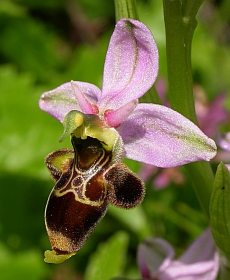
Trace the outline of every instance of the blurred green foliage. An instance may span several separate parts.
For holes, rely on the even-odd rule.
[[[207,224],[189,182],[181,186],[172,183],[168,188],[158,191],[153,188],[150,182],[146,182],[147,195],[141,206],[133,210],[127,211],[110,207],[107,215],[77,255],[65,263],[57,266],[45,264],[43,260],[43,251],[50,248],[44,225],[43,214],[47,198],[51,190],[53,183],[43,162],[44,157],[50,152],[63,147],[71,147],[68,139],[60,144],[58,140],[62,132],[62,126],[54,119],[38,109],[38,101],[40,94],[70,80],[86,81],[101,87],[104,60],[110,36],[114,27],[114,7],[112,1],[66,0],[0,0],[0,126],[1,130],[0,145],[0,278],[7,280],[36,279],[40,280],[65,279],[83,279],[86,270],[85,280],[99,279],[94,275],[101,271],[101,280],[116,276],[140,278],[136,264],[136,252],[138,244],[147,236],[161,236],[176,246],[176,250],[179,255],[192,240],[199,235]],[[230,2],[226,0],[205,2],[198,16],[198,27],[194,36],[192,57],[195,83],[200,84],[205,90],[210,101],[221,92],[229,93],[230,89],[229,69],[230,61]],[[159,48],[160,56],[159,78],[167,78],[163,14],[161,1],[141,0],[137,2],[140,19],[151,29]],[[138,173],[141,164],[125,160],[131,169]],[[114,273],[107,274],[106,268],[113,263]],[[230,98],[227,97],[226,107],[230,109]]]

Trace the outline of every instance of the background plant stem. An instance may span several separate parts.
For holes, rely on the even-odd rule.
[[[192,121],[197,125],[197,120],[195,110],[193,91],[193,85],[191,61],[191,47],[193,35],[197,24],[196,18],[195,17],[199,8],[203,1],[201,0],[189,0],[185,1],[177,0],[163,0],[166,37],[167,66],[168,76],[169,96],[171,108],[179,112]],[[205,162],[196,162],[184,166],[188,173],[199,201],[207,218],[209,219],[209,204],[214,176],[209,163]]]
[[[136,0],[114,0],[115,9],[116,21],[117,21],[121,18],[127,18],[138,19],[138,16],[136,6]]]

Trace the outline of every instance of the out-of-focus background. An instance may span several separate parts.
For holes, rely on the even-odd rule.
[[[0,0],[0,182],[0,279],[9,280],[106,280],[116,276],[122,276],[134,279],[140,278],[136,262],[137,245],[148,236],[161,236],[174,245],[177,256],[206,228],[206,222],[191,186],[182,168],[164,170],[148,167],[129,160],[124,160],[133,171],[140,173],[146,180],[146,197],[141,206],[132,210],[121,210],[111,206],[105,217],[77,255],[59,266],[43,263],[43,251],[51,248],[45,229],[43,214],[48,196],[54,184],[48,173],[43,161],[46,154],[63,147],[70,147],[69,139],[60,144],[58,140],[62,132],[62,125],[38,108],[38,101],[40,94],[71,80],[86,81],[101,87],[104,60],[110,36],[113,30],[115,22],[113,1],[69,0]],[[217,96],[225,94],[223,105],[226,110],[230,109],[230,15],[230,2],[226,0],[213,0],[204,2],[198,16],[198,26],[194,35],[192,56],[194,79],[194,89],[198,103],[197,109],[205,114]],[[167,99],[167,75],[162,1],[146,0],[136,0],[140,19],[151,29],[159,48],[160,56],[160,70],[156,85],[159,92]],[[228,131],[228,115],[225,122],[217,127],[217,131]],[[203,124],[206,128],[212,126],[212,120]]]

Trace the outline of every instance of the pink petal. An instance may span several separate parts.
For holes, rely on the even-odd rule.
[[[199,236],[190,246],[186,251],[178,260],[186,264],[190,264],[190,263],[202,261],[207,260],[212,260],[214,252],[216,251],[214,241],[211,232],[210,228],[207,228],[202,235]]]
[[[99,112],[97,107],[93,102],[92,104],[86,96],[85,92],[90,93],[93,85],[80,82],[76,82],[72,81],[71,83],[72,89],[76,98],[77,101],[83,113],[88,114],[98,114]],[[98,89],[92,91],[93,94],[97,90],[99,91],[99,89]],[[96,99],[95,101],[97,101]]]
[[[149,238],[139,245],[138,250],[137,256],[138,264],[142,277],[149,279],[154,279],[156,278],[151,278],[151,276],[158,278],[162,271],[165,271],[170,265],[174,257],[174,250],[170,244],[164,240],[160,238]]]
[[[139,246],[138,251],[138,263],[142,277],[148,279],[171,280],[212,280],[216,279],[219,267],[219,258],[212,237],[210,229],[207,229],[188,249],[178,260],[173,260],[174,252],[170,244],[160,238],[152,238],[148,239]]]
[[[211,233],[210,229],[208,228],[187,250],[177,261],[173,261],[170,267],[165,271],[161,275],[160,279],[164,280],[168,279],[189,280],[206,280],[204,279],[212,280],[216,279],[218,273],[219,267],[219,258]]]
[[[126,104],[122,107],[116,110],[109,110],[105,111],[104,116],[107,124],[111,127],[117,127],[132,113],[136,106],[137,106],[138,102],[137,99]]]
[[[118,109],[131,101],[137,99],[145,93],[153,84],[156,78],[158,71],[158,52],[156,44],[150,31],[144,24],[136,20],[126,19],[121,19],[117,24],[111,38],[105,61],[103,82],[102,95],[99,101],[100,107],[100,111],[104,111],[107,109]]]
[[[216,279],[219,267],[219,259],[216,251],[214,255],[213,253],[213,260],[207,261],[203,261],[188,265],[184,265],[183,263],[176,261],[172,262],[171,266],[165,271],[160,275],[159,280],[214,280]]]
[[[195,161],[204,160],[208,161],[216,155],[216,146],[214,141],[206,136],[196,125],[177,112],[164,106],[153,104],[138,104],[136,108],[133,112],[118,128],[119,133],[123,140],[125,147],[126,157],[142,162],[154,165],[160,167],[169,167],[181,165]]]
[[[101,91],[95,86],[91,84],[82,82],[73,82],[74,85],[77,86],[79,91],[80,91],[80,95],[78,95],[78,91],[72,89],[71,82],[68,82],[50,91],[43,93],[40,98],[39,103],[40,108],[53,116],[61,122],[62,122],[66,114],[71,110],[86,111],[88,112],[89,108],[89,104],[84,103],[83,95],[85,95],[85,100],[92,104],[96,104],[99,96],[101,95]],[[78,100],[80,100],[81,104],[78,103]]]

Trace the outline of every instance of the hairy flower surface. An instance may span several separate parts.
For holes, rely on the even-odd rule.
[[[174,280],[215,280],[217,276],[219,267],[219,257],[217,252],[215,246],[210,229],[208,228],[187,250],[183,255],[176,260],[174,260],[175,251],[170,244],[161,238],[149,238],[139,245],[138,252],[138,264],[143,279]]]
[[[121,162],[124,156],[129,158],[161,167],[175,166],[198,160],[210,160],[216,153],[215,143],[210,139],[193,123],[178,113],[166,107],[152,104],[138,104],[138,99],[154,84],[158,71],[158,50],[152,35],[145,25],[138,21],[130,19],[121,19],[116,25],[110,41],[105,61],[102,90],[90,83],[75,81],[64,84],[53,90],[43,93],[39,102],[40,108],[58,119],[64,126],[64,132],[60,140],[70,135],[74,150],[66,149],[57,151],[47,156],[46,164],[52,176],[56,183],[47,203],[45,216],[47,230],[53,251],[45,251],[46,262],[58,263],[70,257],[78,251],[103,217],[107,209],[108,202],[123,208],[132,208],[139,204],[144,196],[144,183]]]

